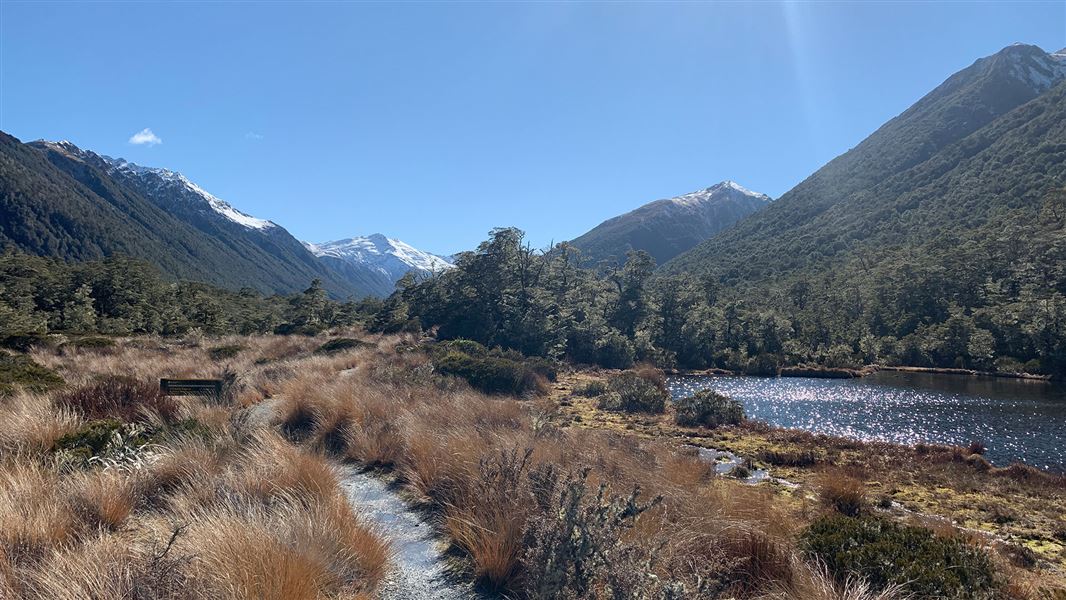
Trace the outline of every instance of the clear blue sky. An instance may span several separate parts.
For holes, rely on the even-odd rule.
[[[244,211],[280,223],[301,239],[323,241],[378,231],[440,254],[471,248],[494,226],[521,226],[536,245],[572,238],[607,218],[654,199],[676,195],[729,179],[777,197],[834,156],[845,151],[954,72],[1014,41],[1034,43],[1050,51],[1066,46],[1066,3],[719,3],[248,3],[3,2],[0,9],[0,128],[24,140],[66,138],[87,149],[177,171]],[[163,143],[134,145],[127,140],[148,127]]]

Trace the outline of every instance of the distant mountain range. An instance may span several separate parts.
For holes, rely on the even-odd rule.
[[[118,253],[149,261],[169,276],[201,281],[234,289],[247,286],[265,293],[288,293],[306,288],[312,279],[320,279],[335,298],[387,295],[403,273],[403,261],[411,256],[410,268],[420,268],[420,252],[395,240],[391,241],[403,249],[385,272],[378,264],[363,265],[350,260],[341,268],[317,256],[278,224],[246,214],[172,170],[145,167],[82,149],[69,142],[38,141],[24,144],[10,135],[0,133],[0,247],[69,260],[90,260]]]
[[[399,240],[388,238],[380,233],[372,235],[316,244],[305,242],[305,246],[317,257],[341,272],[353,269],[361,273],[368,271],[378,278],[377,284],[372,291],[378,295],[387,295],[392,292],[397,281],[411,271],[424,275],[442,272],[454,266],[448,259],[419,250]]]
[[[622,215],[607,220],[569,243],[581,251],[582,262],[590,266],[602,264],[617,265],[625,262],[627,253],[632,250],[646,250],[659,265],[686,251],[751,214],[764,208],[772,202],[769,196],[749,190],[732,181],[724,181],[709,188],[668,199],[654,201]]]
[[[739,285],[784,284],[855,264],[855,273],[869,273],[872,265],[911,260],[946,266],[964,251],[985,262],[1003,255],[998,249],[1007,230],[1023,234],[1016,244],[1035,234],[1043,201],[1051,190],[1066,185],[1066,52],[1048,53],[1035,46],[1017,44],[979,60],[954,75],[846,153],[831,161],[769,206],[663,265],[666,273],[714,273],[726,283]]]

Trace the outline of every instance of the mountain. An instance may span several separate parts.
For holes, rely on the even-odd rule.
[[[388,295],[394,290],[396,282],[411,270],[423,275],[440,272],[452,268],[451,262],[445,258],[419,250],[399,240],[388,238],[380,233],[372,235],[316,244],[312,243],[305,243],[306,247],[316,256],[342,273],[351,269],[357,272],[371,271],[375,277],[375,284],[372,290],[376,295]]]
[[[0,131],[0,247],[76,261],[95,259],[117,253],[148,261],[169,277],[200,281],[234,289],[250,287],[265,293],[286,293],[305,289],[312,279],[319,278],[335,298],[368,295],[371,279],[339,274],[320,261],[282,227],[241,212],[172,171],[142,167],[123,160],[101,156],[66,142],[34,142],[26,144]]]
[[[1046,194],[1066,179],[1066,101],[1062,82],[1066,77],[1066,50],[1051,54],[1031,45],[1012,45],[961,70],[846,153],[834,159],[766,208],[664,265],[662,273],[714,273],[726,284],[786,283],[783,278],[804,279],[856,262],[866,265],[861,271],[870,272],[870,260],[888,261],[916,255],[924,263],[945,265],[960,248],[946,240],[973,241],[985,250],[993,249],[992,241],[1011,228],[1033,229]]]
[[[673,198],[654,201],[622,215],[607,220],[569,243],[581,250],[583,262],[592,265],[603,263],[619,264],[625,262],[627,251],[644,249],[660,264],[693,247],[751,214],[764,208],[773,201],[764,194],[751,191],[731,181],[725,181],[711,187]]]

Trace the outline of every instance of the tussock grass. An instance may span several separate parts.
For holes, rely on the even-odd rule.
[[[265,337],[221,339],[221,345],[242,345],[245,349],[221,365],[204,361],[203,345],[155,339],[120,340],[106,353],[37,349],[33,359],[62,374],[73,385],[50,394],[19,393],[0,400],[0,590],[0,596],[31,599],[140,598],[356,598],[371,596],[386,571],[391,552],[379,533],[362,522],[344,497],[333,464],[313,447],[296,446],[274,430],[247,418],[248,407],[290,386],[298,373],[313,379],[352,366],[349,352],[327,357],[314,357],[315,340],[290,340]],[[198,398],[171,398],[158,395],[158,376],[226,378],[235,390],[229,402],[208,407]],[[69,462],[56,447],[92,423],[102,424],[100,444],[79,446],[90,460]],[[94,456],[105,447],[117,455]]]

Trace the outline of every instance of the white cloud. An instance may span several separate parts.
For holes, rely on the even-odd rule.
[[[155,135],[150,128],[146,128],[132,135],[128,140],[129,144],[154,146],[162,143],[162,139]]]
[[[250,131],[245,134],[245,138],[251,140],[260,140],[264,139],[265,135],[251,131]]]

